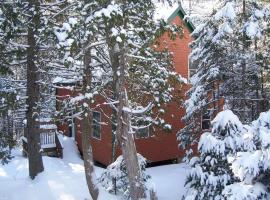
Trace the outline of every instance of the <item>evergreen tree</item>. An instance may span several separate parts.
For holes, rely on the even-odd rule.
[[[109,165],[105,171],[104,171],[99,179],[100,182],[104,188],[108,191],[113,194],[119,195],[120,194],[126,199],[130,199],[129,187],[129,183],[127,175],[127,171],[125,162],[123,158],[123,156],[119,156],[116,160],[116,161]],[[141,155],[137,154],[140,167],[142,174],[143,180],[145,187],[149,182],[151,178],[150,176],[146,174],[146,167],[147,163],[145,158]],[[114,186],[114,181],[116,182]]]
[[[136,149],[134,142],[134,136],[129,133],[134,133],[134,127],[131,123],[135,116],[141,116],[151,109],[151,104],[144,99],[147,98],[155,105],[160,106],[160,104],[171,100],[171,85],[169,81],[170,78],[176,77],[176,74],[172,73],[169,63],[169,54],[158,52],[154,45],[159,36],[163,33],[166,28],[161,26],[165,23],[158,24],[153,20],[153,16],[155,8],[152,1],[116,1],[113,6],[119,8],[119,12],[115,12],[108,22],[105,29],[106,33],[106,38],[113,75],[113,82],[114,86],[113,91],[114,96],[110,99],[120,102],[115,106],[116,112],[116,140],[122,149],[124,159],[126,163],[130,187],[130,194],[132,199],[139,199],[145,197],[145,188],[143,185],[142,176],[140,172],[140,167],[138,163]],[[172,35],[177,36],[175,30],[172,30]],[[130,98],[132,92],[134,96]],[[106,14],[102,16],[106,18]]]
[[[253,200],[262,199],[269,199],[269,192],[270,184],[269,180],[270,174],[269,172],[270,162],[268,154],[270,145],[270,125],[269,127],[270,121],[269,122],[270,112],[268,111],[260,114],[259,118],[257,120],[253,121],[247,133],[251,139],[249,142],[249,146],[253,146],[253,148],[246,152],[242,151],[238,151],[237,156],[235,156],[231,159],[233,173],[239,178],[241,182],[226,186],[225,190],[223,192],[224,196],[228,199],[235,199],[244,200],[249,199]]]
[[[18,124],[22,125],[22,119],[18,121],[19,108],[22,108],[21,104],[24,102],[19,101],[19,95],[22,91],[23,84],[18,81],[14,81],[15,76],[14,71],[15,71],[13,66],[9,64],[13,59],[8,55],[13,50],[9,49],[7,35],[9,35],[13,27],[11,21],[8,21],[3,10],[0,7],[0,98],[0,157],[1,163],[4,164],[8,162],[12,158],[11,151],[17,143],[16,138],[16,134],[20,131]],[[10,9],[11,7],[6,8]]]
[[[142,115],[151,109],[152,105],[149,101],[145,102],[145,96],[149,98],[156,105],[160,106],[161,103],[171,100],[172,85],[170,81],[175,80],[180,81],[180,78],[174,73],[170,63],[170,54],[162,52],[156,51],[155,40],[170,27],[165,27],[164,22],[157,23],[153,20],[154,8],[154,4],[150,1],[147,2],[143,1],[136,2],[130,1],[98,1],[90,4],[84,1],[80,1],[76,6],[77,12],[81,14],[81,17],[75,16],[77,22],[74,27],[65,23],[62,28],[58,29],[56,33],[59,39],[65,38],[60,44],[64,49],[68,50],[65,55],[67,61],[73,62],[73,66],[79,64],[80,60],[87,61],[83,67],[82,78],[83,91],[80,95],[79,101],[83,100],[85,102],[78,105],[83,114],[85,121],[83,130],[88,138],[91,130],[91,113],[93,108],[92,103],[95,99],[95,95],[100,95],[104,96],[115,111],[115,116],[117,128],[117,139],[118,143],[122,148],[123,156],[127,165],[127,169],[130,186],[130,192],[132,199],[137,199],[145,196],[144,189],[141,180],[140,168],[137,159],[133,135],[128,133],[134,133],[133,125],[131,127],[131,118],[137,115]],[[136,99],[136,102],[130,101],[128,97],[130,93],[133,93],[138,92],[132,100]],[[177,37],[176,33],[177,27],[170,28],[172,37]],[[90,148],[89,139],[83,137],[83,143]],[[102,78],[100,81],[94,72],[102,73]],[[88,157],[91,159],[91,150],[85,153],[90,153]],[[88,129],[84,128],[89,125]],[[92,80],[96,80],[94,84]],[[90,175],[94,173],[86,173]],[[140,102],[142,98],[144,101]]]
[[[2,164],[6,164],[12,158],[11,151],[15,146],[16,145],[16,141],[14,135],[14,119],[13,115],[16,108],[17,100],[16,90],[14,86],[12,85],[12,81],[6,79],[0,78],[0,94],[1,98],[0,105],[0,160]]]
[[[237,151],[245,149],[242,137],[242,133],[244,129],[242,124],[239,120],[237,116],[233,114],[231,110],[226,110],[219,113],[212,122],[212,131],[204,133],[201,137],[199,143],[198,150],[200,154],[200,158],[193,158],[190,162],[192,167],[187,176],[186,184],[189,188],[187,193],[184,198],[187,200],[218,200],[225,199],[222,193],[225,186],[239,181],[237,177],[233,174],[230,163],[226,160],[228,156],[235,155]]]
[[[72,3],[69,9],[73,11],[61,25],[55,28],[55,34],[57,37],[59,42],[57,46],[61,50],[63,59],[67,68],[62,70],[69,76],[65,77],[58,75],[63,80],[72,78],[75,84],[74,91],[77,90],[80,92],[65,101],[66,106],[75,108],[72,114],[81,118],[82,126],[82,148],[84,160],[85,172],[88,188],[92,199],[98,199],[99,191],[96,182],[96,178],[94,170],[94,166],[92,148],[90,141],[92,134],[92,126],[93,118],[92,113],[93,109],[93,105],[96,95],[100,94],[107,80],[108,76],[104,76],[102,75],[108,73],[108,65],[106,62],[107,57],[102,57],[97,50],[99,48],[103,49],[106,48],[104,37],[102,34],[103,27],[99,19],[100,13],[106,13],[109,18],[111,13],[118,11],[113,8],[111,10],[105,6],[109,5],[104,1],[99,1],[79,0]],[[78,89],[78,85],[81,85],[80,89]]]
[[[57,24],[58,18],[62,8],[64,7],[65,1],[35,1],[31,0],[27,1],[21,0],[16,1],[3,1],[0,6],[1,8],[3,19],[1,26],[2,39],[5,41],[4,50],[1,55],[6,56],[4,58],[5,62],[3,62],[7,68],[12,69],[18,66],[24,71],[26,71],[24,78],[27,80],[27,86],[26,94],[27,98],[26,103],[26,124],[25,135],[27,139],[29,166],[29,174],[32,179],[39,173],[43,171],[43,166],[40,148],[40,128],[39,119],[41,116],[41,109],[40,102],[42,94],[41,89],[43,83],[42,74],[46,73],[46,69],[45,66],[49,66],[54,61],[54,57],[51,55],[56,55],[53,46],[55,39],[53,32],[53,26]]]
[[[246,0],[244,1],[228,1],[203,24],[196,29],[193,34],[196,39],[191,45],[192,49],[191,57],[193,64],[198,66],[196,74],[191,79],[192,86],[188,93],[189,97],[185,104],[186,110],[186,114],[183,119],[187,125],[179,133],[178,139],[183,147],[196,141],[202,131],[201,122],[201,117],[207,113],[211,119],[221,110],[224,105],[233,111],[244,121],[251,121],[263,110],[267,109],[267,104],[265,103],[266,93],[262,86],[262,72],[267,61],[261,57],[260,47],[263,47],[265,25],[265,10],[258,2]]]

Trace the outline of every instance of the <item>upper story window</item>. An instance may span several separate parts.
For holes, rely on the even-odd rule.
[[[189,79],[196,73],[197,67],[198,66],[198,62],[194,61],[193,62],[191,58],[189,58]]]
[[[142,138],[148,138],[149,136],[149,127],[147,126],[148,127],[144,127],[137,129],[136,128],[135,135],[137,139]]]
[[[101,121],[101,113],[96,111],[93,111],[93,117],[92,132],[92,137],[96,138],[97,139],[101,139],[101,123],[100,125]]]
[[[209,130],[211,127],[211,123],[210,110],[206,110],[208,111],[202,115],[201,125],[201,129],[204,130]]]

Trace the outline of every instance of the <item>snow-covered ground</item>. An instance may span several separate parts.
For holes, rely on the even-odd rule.
[[[62,159],[46,157],[43,157],[45,171],[39,175],[33,182],[28,176],[28,160],[21,156],[21,152],[18,150],[13,152],[15,157],[8,165],[0,166],[0,200],[84,200],[89,199],[88,191],[85,180],[83,162],[79,156],[75,143],[72,139],[66,137],[63,138],[64,150],[64,158]],[[186,166],[183,164],[176,164],[172,165],[149,168],[146,170],[152,177],[156,190],[158,193],[159,200],[174,200],[181,199],[181,196],[184,192],[184,181],[187,170]],[[121,199],[107,193],[101,187],[100,200],[116,200]],[[96,173],[99,177],[103,170],[102,168],[96,167]]]

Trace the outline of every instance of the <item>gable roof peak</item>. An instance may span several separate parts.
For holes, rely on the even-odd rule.
[[[177,9],[171,14],[167,20],[168,23],[171,23],[174,18],[175,20],[175,17],[179,16],[185,23],[185,24],[189,30],[191,34],[195,29],[195,27],[193,23],[188,19],[186,19],[187,14],[186,13],[182,6],[181,1],[178,2],[179,5]]]

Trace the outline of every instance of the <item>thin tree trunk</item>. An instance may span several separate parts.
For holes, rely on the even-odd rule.
[[[119,67],[119,52],[115,51],[116,49],[115,50],[116,45],[113,45],[113,41],[112,41],[110,33],[110,29],[106,28],[105,34],[106,32],[106,40],[108,45],[109,43],[109,54],[111,65],[112,70],[113,74],[112,86],[113,100],[116,101],[119,99],[118,94],[119,89],[118,88],[119,84],[117,72]],[[112,108],[112,114],[111,118],[112,124],[112,156],[112,162],[116,162],[115,161],[117,157],[116,151],[117,145],[117,137],[116,133],[117,121],[117,111],[113,106]],[[117,194],[117,190],[116,181],[117,181],[114,177],[112,181],[112,182],[115,195]]]
[[[247,104],[246,97],[247,93],[246,86],[246,60],[243,60],[242,63],[242,81],[241,79],[242,85],[242,98],[240,107],[241,111],[240,114],[242,118],[242,119],[246,119],[249,121],[251,121],[251,119],[247,119],[248,117],[247,115],[246,117],[246,113],[245,109]],[[243,40],[243,47],[242,52],[244,56],[245,54],[245,52],[248,47],[247,43],[246,34],[245,30],[243,30],[243,36],[242,34]],[[243,0],[243,23],[247,22],[246,21],[246,2],[247,1]]]
[[[124,112],[123,108],[128,106],[128,99],[125,86],[125,70],[127,70],[127,66],[128,62],[125,55],[127,51],[125,47],[119,47],[120,44],[113,44],[109,37],[107,37],[107,41],[111,49],[109,49],[110,58],[113,72],[113,84],[114,98],[119,101],[116,112],[112,114],[116,115],[116,140],[113,140],[112,149],[113,147],[113,161],[115,158],[115,148],[117,144],[121,146],[123,157],[125,161],[126,165],[129,183],[130,189],[129,187],[130,195],[132,200],[137,200],[142,199],[146,197],[145,188],[143,184],[141,172],[138,160],[136,148],[133,136],[131,132],[131,118],[130,113]],[[123,22],[125,29],[126,23],[126,19]],[[125,0],[122,4],[126,4]],[[123,20],[125,17],[123,15]],[[118,75],[120,71],[120,76]]]
[[[117,72],[119,67],[119,62],[118,55],[120,53],[116,53],[113,49],[112,51],[111,49],[109,53],[111,62],[113,73],[113,81],[112,86],[113,96],[113,100],[116,101],[119,99],[118,92],[116,91],[119,91],[119,84]],[[116,134],[116,130],[112,130],[112,161],[113,163],[116,159],[116,151],[117,143]],[[117,111],[114,109],[113,108],[112,115],[112,124],[113,122],[116,128],[117,125],[117,119],[116,121],[117,115]]]
[[[112,86],[113,96],[113,100],[116,101],[119,99],[118,94],[119,82],[118,79],[117,71],[119,67],[119,63],[118,54],[116,53],[112,50],[111,49],[109,54],[113,71],[113,82]],[[112,130],[112,162],[115,162],[117,157],[116,151],[117,145],[116,131],[117,123],[117,111],[118,110],[114,109],[112,111],[112,121],[113,125]],[[117,181],[114,177],[113,179],[113,185],[115,196],[117,193],[117,185],[116,183]]]
[[[122,148],[123,157],[125,161],[127,169],[129,182],[130,186],[130,191],[131,199],[136,200],[142,199],[146,197],[145,190],[143,183],[140,166],[139,165],[136,148],[133,135],[131,132],[130,120],[130,114],[124,111],[122,115],[123,119],[123,126],[122,130],[123,138],[121,146]],[[128,107],[128,99],[126,98],[124,99],[125,103],[125,106]]]
[[[89,109],[84,108],[88,111],[83,113],[82,120],[82,147],[84,160],[85,174],[89,192],[93,200],[97,200],[98,199],[99,191],[97,187],[97,185],[95,181],[96,179],[94,171],[94,166],[92,148],[90,141],[92,133],[92,114]],[[83,88],[82,90],[83,94],[87,93],[88,89],[91,85],[91,70],[90,66],[91,62],[91,52],[92,51],[88,50],[85,52],[84,59],[84,69],[83,84]],[[86,103],[90,108],[90,101],[86,99],[85,98],[84,103]]]
[[[113,100],[116,101],[119,99],[118,94],[119,88],[119,84],[117,72],[119,68],[119,51],[115,50],[117,49],[116,46],[117,46],[113,40],[112,39],[110,31],[110,27],[106,27],[105,29],[106,41],[109,47],[109,56],[111,64],[111,66],[113,74],[113,78],[111,88],[113,95]],[[112,161],[113,163],[116,159],[116,150],[117,144],[116,133],[117,119],[116,121],[117,115],[117,110],[112,107],[112,119],[111,117],[113,127],[112,128]]]
[[[7,135],[8,133],[8,139],[9,153],[11,153],[11,151],[14,145],[14,141],[13,136],[14,138],[13,123],[14,121],[13,114],[11,115],[12,114],[8,114],[7,118],[8,122],[8,130]]]
[[[121,50],[120,67],[119,88],[119,100],[117,118],[117,139],[119,144],[121,144],[122,152],[124,160],[126,165],[130,188],[130,194],[132,200],[137,200],[142,199],[146,197],[145,191],[145,187],[143,185],[141,172],[138,160],[136,148],[133,135],[131,132],[131,120],[130,113],[124,111],[123,108],[128,106],[128,100],[127,93],[125,87],[125,69],[127,69],[127,61],[125,57],[125,48],[123,48],[122,52]]]
[[[38,49],[36,41],[36,36],[38,35],[39,21],[40,21],[39,17],[39,13],[38,9],[39,9],[38,1],[33,0],[29,0],[29,7],[35,8],[36,14],[32,17],[32,21],[28,29],[28,34],[27,38],[29,46],[27,52],[27,98],[27,109],[26,116],[27,120],[26,133],[28,145],[29,174],[30,178],[33,179],[37,176],[38,173],[44,171],[44,165],[43,167],[42,157],[40,149],[40,129],[38,119],[38,105],[40,93],[39,88],[38,82],[39,78],[39,70],[36,64],[38,57],[37,52],[38,54]]]

